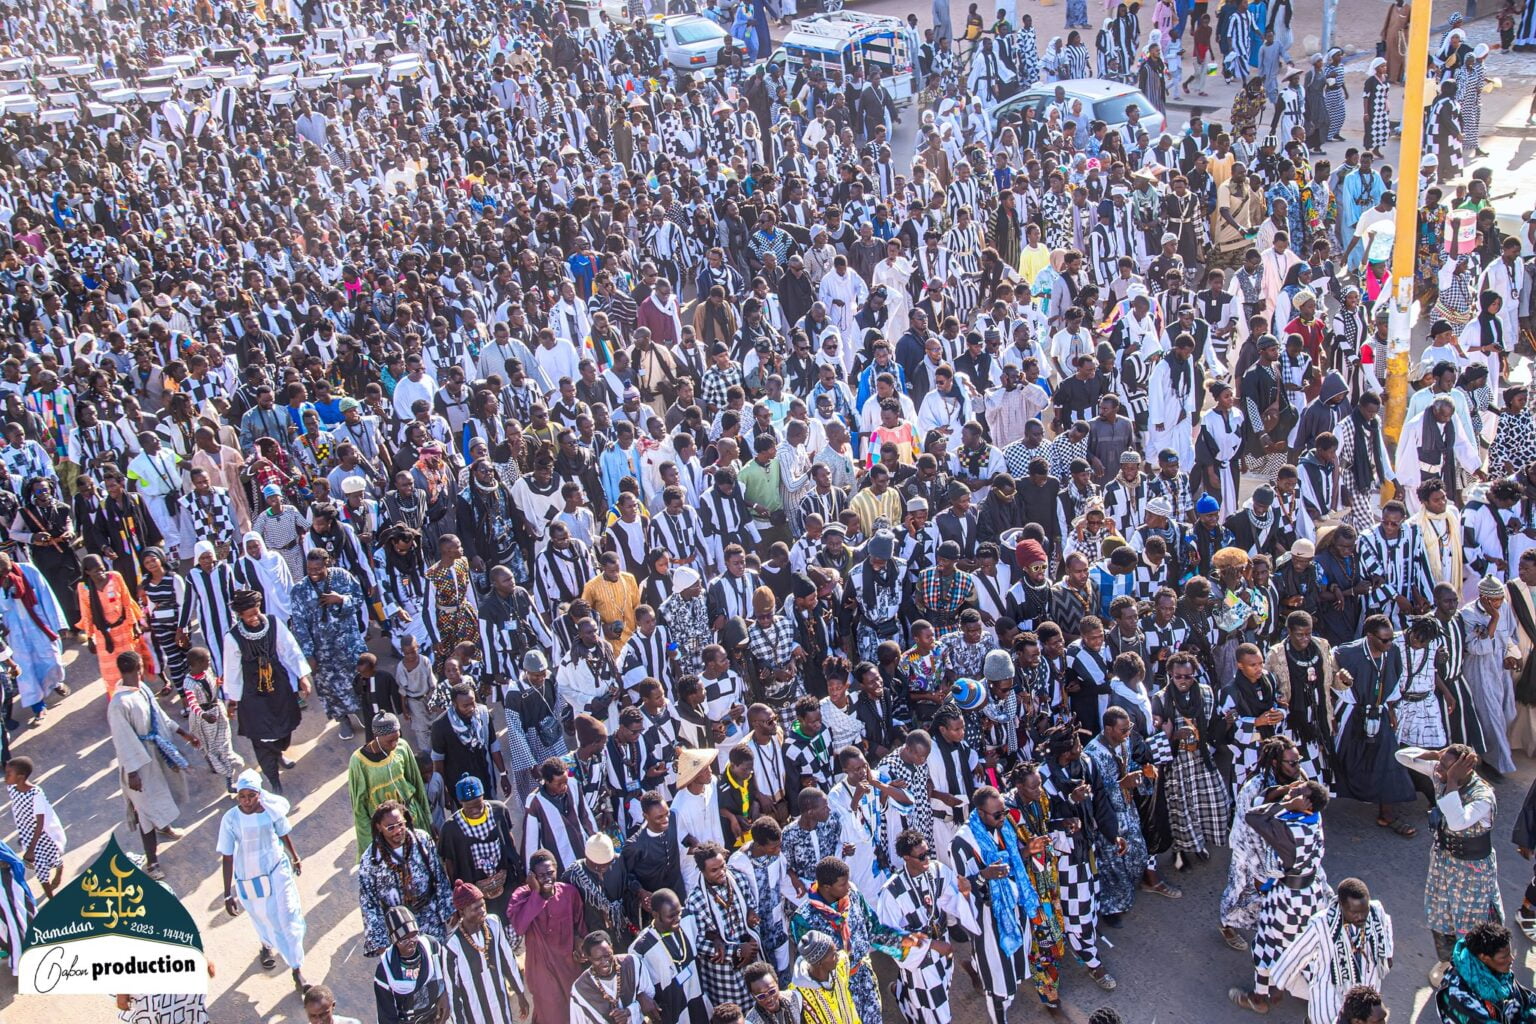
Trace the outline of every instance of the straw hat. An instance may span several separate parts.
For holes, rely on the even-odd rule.
[[[684,749],[679,754],[676,787],[679,791],[687,786],[700,772],[713,766],[718,754],[716,748],[699,748],[697,749]]]

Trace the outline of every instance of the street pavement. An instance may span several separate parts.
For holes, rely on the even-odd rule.
[[[1226,948],[1217,932],[1217,908],[1228,865],[1224,848],[1208,863],[1168,879],[1185,891],[1177,902],[1142,892],[1120,929],[1105,929],[1101,955],[1120,987],[1104,994],[1075,963],[1063,966],[1063,1014],[1051,1019],[1039,1007],[1031,989],[1022,993],[1008,1018],[1013,1022],[1055,1020],[1081,1022],[1099,1006],[1114,1006],[1129,1024],[1208,1024],[1246,1017],[1225,999],[1228,987],[1252,983],[1249,956]],[[304,862],[300,885],[308,922],[306,974],[338,991],[340,1013],[372,1021],[372,961],[362,956],[354,870],[356,855],[344,769],[356,742],[342,742],[312,706],[290,752],[299,766],[284,777],[295,806],[293,840]],[[209,1001],[214,1024],[303,1021],[302,1008],[282,965],[265,972],[256,961],[257,943],[247,920],[224,915],[215,842],[218,819],[233,804],[197,756],[192,757],[190,796],[178,825],[186,837],[161,847],[169,884],[198,921],[209,960],[217,967]],[[37,728],[20,731],[13,750],[36,760],[39,780],[69,830],[65,877],[71,880],[98,854],[110,831],[130,853],[139,849],[138,838],[122,827],[123,805],[104,717],[105,697],[92,654],[71,642],[66,653],[71,694]],[[1407,816],[1421,834],[1407,841],[1375,826],[1375,808],[1340,801],[1328,807],[1326,870],[1331,881],[1360,876],[1393,915],[1398,954],[1385,991],[1395,1020],[1435,1022],[1425,978],[1434,958],[1423,920],[1423,887],[1430,846],[1422,803]],[[0,1024],[60,1024],[61,1011],[84,1023],[115,1020],[108,997],[17,998],[14,979],[0,970]],[[1510,829],[1536,771],[1536,763],[1517,757],[1521,770],[1497,788],[1500,811],[1495,839],[1507,914],[1513,913],[1532,871],[1509,843]],[[980,1024],[986,1011],[963,974],[953,986],[957,1022]],[[1274,1021],[1301,1024],[1305,1009],[1290,999],[1268,1016]],[[1516,935],[1522,980],[1530,983],[1530,945]],[[7,841],[15,837],[8,814],[0,823]],[[890,999],[887,1021],[899,1021]],[[890,964],[881,964],[881,976],[890,980]],[[236,747],[251,760],[243,739]]]
[[[1143,893],[1120,929],[1106,930],[1101,954],[1120,987],[1103,994],[1076,964],[1063,968],[1063,1020],[1081,1022],[1098,1006],[1114,1006],[1129,1024],[1207,1024],[1246,1018],[1225,999],[1229,986],[1251,984],[1250,958],[1227,948],[1216,932],[1218,899],[1226,877],[1225,850],[1209,863],[1170,879],[1185,891],[1178,902]],[[347,760],[356,742],[344,742],[312,707],[290,753],[300,764],[284,780],[295,801],[293,838],[305,864],[300,884],[308,922],[306,974],[336,989],[339,1013],[372,1021],[372,961],[362,956],[354,868],[357,855],[345,782]],[[215,1024],[303,1021],[302,1009],[282,965],[265,972],[255,960],[257,943],[248,921],[224,915],[215,838],[219,816],[232,805],[220,782],[194,757],[190,797],[179,824],[186,838],[161,846],[169,884],[195,916],[216,975],[211,984],[210,1013]],[[112,830],[128,851],[139,845],[122,825],[123,805],[104,714],[105,698],[92,655],[72,642],[67,649],[68,680],[75,690],[38,728],[21,730],[12,749],[37,761],[38,776],[69,831],[65,878],[71,878],[96,856]],[[1434,956],[1423,918],[1423,886],[1430,845],[1421,804],[1410,817],[1422,833],[1407,841],[1374,826],[1375,808],[1339,802],[1328,808],[1326,869],[1331,880],[1354,875],[1364,879],[1394,917],[1398,953],[1385,992],[1394,1020],[1436,1021],[1425,978]],[[1493,54],[1488,74],[1503,81],[1484,101],[1485,162],[1495,170],[1495,194],[1513,191],[1511,224],[1531,204],[1536,131],[1525,127],[1530,90],[1536,78],[1536,56]],[[0,970],[0,1024],[60,1024],[62,1014],[84,1023],[116,1019],[109,997],[17,998],[14,979]],[[1507,839],[1536,765],[1521,757],[1519,772],[1497,787],[1500,809],[1496,838],[1506,910],[1511,915],[1532,872]],[[1359,84],[1379,30],[1384,4],[1350,0],[1342,5],[1337,43],[1365,55],[1350,65],[1351,106],[1345,132],[1354,145],[1360,136]],[[1234,92],[1216,77],[1202,79],[1211,96],[1176,102],[1168,118],[1175,130],[1193,108],[1224,122]],[[1296,4],[1293,57],[1302,62],[1315,48],[1320,19],[1316,4]],[[959,975],[954,986],[955,1020],[980,1023],[986,1014],[968,979]],[[1061,29],[1065,6],[1028,3],[1042,46]],[[917,114],[908,107],[895,137],[898,160],[910,158]],[[1011,1022],[1049,1020],[1028,989],[1015,1001]],[[911,0],[871,0],[852,9],[903,16],[915,7]],[[1288,1000],[1268,1017],[1294,1024],[1305,1019],[1301,1004]],[[1529,944],[1517,935],[1518,971],[1528,984],[1533,960]],[[1493,23],[1486,19],[1470,26],[1471,42],[1493,41]],[[953,25],[963,27],[967,4],[952,0]],[[15,838],[8,814],[0,822],[5,838]],[[1102,5],[1090,2],[1090,20],[1102,20]],[[924,27],[931,18],[927,5],[916,5]],[[1337,165],[1345,145],[1329,150]],[[252,760],[243,739],[236,747]]]

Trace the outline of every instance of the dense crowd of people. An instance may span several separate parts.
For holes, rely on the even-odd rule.
[[[958,985],[1001,1024],[1016,1000],[1059,1010],[1063,985],[1116,988],[1105,930],[1131,925],[1138,902],[1182,899],[1178,876],[1231,866],[1211,927],[1253,966],[1230,1000],[1261,1014],[1292,993],[1316,1024],[1379,1024],[1393,921],[1362,879],[1327,879],[1323,809],[1334,798],[1374,804],[1384,844],[1433,830],[1424,899],[1443,1021],[1536,1020],[1536,997],[1515,978],[1496,871],[1495,782],[1536,750],[1536,423],[1511,370],[1531,292],[1522,240],[1500,232],[1489,171],[1474,170],[1487,52],[1456,26],[1434,48],[1424,176],[1410,199],[1384,163],[1409,29],[1397,0],[1353,115],[1341,50],[1292,66],[1292,0],[1108,4],[1090,56],[1085,0],[1067,2],[1068,35],[1040,46],[1030,14],[972,15],[957,35],[940,0],[913,68],[748,63],[794,6],[705,4],[741,45],[696,71],[672,67],[651,32],[584,5],[453,3],[426,11],[354,1],[163,7],[28,0],[9,6],[0,54],[1,604],[6,643],[4,771],[18,843],[0,849],[0,946],[15,966],[27,917],[60,886],[67,831],[34,774],[74,753],[9,746],[66,694],[65,650],[96,667],[129,826],[157,880],[163,842],[216,849],[227,914],[249,918],[263,970],[287,966],[312,1024],[353,1021],[307,964],[289,749],[296,731],[348,746],[361,934],[381,1024],[638,1024],[947,1024]],[[1218,75],[1239,86],[1230,113],[1173,127],[1168,102]],[[201,997],[122,995],[129,1024],[206,1023]],[[1138,87],[1122,123],[1095,121],[1067,86],[1093,75]],[[234,798],[215,829],[175,829],[204,767]],[[1413,299],[1391,288],[1397,204],[1418,209]],[[1400,396],[1386,370],[1422,316],[1431,338]],[[1003,100],[1043,81],[1056,96],[994,116]],[[1536,849],[1536,798],[1513,832],[1521,857]],[[882,76],[911,73],[916,106],[897,108]],[[917,118],[916,155],[894,159],[896,121]],[[1536,881],[1514,919],[1536,940]],[[1336,167],[1323,153],[1358,132]]]

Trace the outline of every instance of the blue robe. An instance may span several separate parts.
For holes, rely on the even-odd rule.
[[[328,718],[339,720],[344,713],[359,714],[360,702],[352,684],[358,658],[366,648],[366,607],[363,593],[355,578],[345,570],[331,566],[320,585],[305,576],[294,586],[290,596],[292,614],[288,623],[297,643],[311,666],[315,691],[323,704]],[[337,605],[323,605],[319,599],[326,592],[338,594],[345,600]]]
[[[21,672],[18,685],[21,702],[34,711],[42,709],[46,692],[65,680],[59,632],[67,625],[61,605],[48,583],[34,565],[17,562],[16,566],[36,596],[36,620],[18,597],[0,588],[0,614],[8,628],[12,654]],[[50,638],[37,620],[55,634]]]

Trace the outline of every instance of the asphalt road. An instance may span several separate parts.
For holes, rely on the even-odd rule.
[[[1130,1024],[1205,1024],[1247,1016],[1226,1002],[1227,987],[1252,980],[1248,956],[1228,949],[1217,934],[1217,904],[1226,876],[1225,850],[1209,863],[1171,878],[1185,893],[1178,902],[1142,893],[1121,929],[1107,930],[1102,956],[1120,986],[1106,995],[1074,964],[1063,969],[1064,1021],[1082,1021],[1098,1006],[1114,1006]],[[284,780],[296,803],[294,841],[305,863],[300,881],[308,922],[306,972],[339,992],[340,1012],[372,1020],[371,961],[362,956],[353,867],[355,852],[344,769],[352,748],[311,711],[291,753],[300,763]],[[256,941],[247,921],[223,915],[214,841],[218,817],[231,805],[220,783],[194,760],[189,799],[179,825],[188,835],[161,848],[169,883],[198,920],[210,960],[216,965],[211,1007],[216,1024],[302,1020],[301,1008],[282,966],[266,972],[255,962]],[[37,760],[40,778],[70,834],[65,873],[71,878],[91,861],[112,829],[126,849],[136,852],[139,840],[121,827],[122,804],[109,740],[104,727],[104,691],[94,672],[94,657],[71,644],[69,680],[76,690],[37,728],[22,731],[14,749]],[[1374,826],[1374,807],[1336,801],[1327,811],[1327,873],[1333,881],[1352,875],[1363,878],[1394,917],[1398,956],[1386,990],[1396,1020],[1433,1021],[1425,978],[1433,962],[1431,940],[1423,924],[1423,883],[1430,848],[1427,833],[1406,841]],[[59,1024],[61,1010],[81,1021],[114,1020],[107,998],[17,998],[13,979],[0,971],[0,1020],[7,1024]],[[1531,871],[1507,839],[1536,765],[1519,757],[1520,771],[1499,788],[1498,852],[1507,912],[1513,914]],[[955,980],[956,1021],[978,1021],[985,1012],[965,976]],[[1046,1020],[1030,989],[1014,1005],[1010,1021]],[[1269,1015],[1273,1020],[1300,1024],[1303,1007],[1290,1000]],[[1530,948],[1522,937],[1516,941],[1525,980],[1529,982]],[[1410,819],[1423,826],[1423,806]]]

